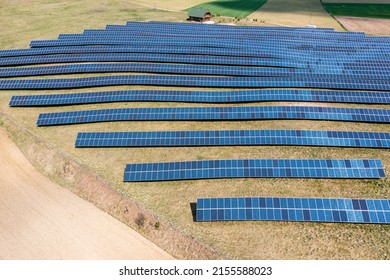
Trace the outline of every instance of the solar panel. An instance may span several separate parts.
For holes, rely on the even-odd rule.
[[[318,90],[293,90],[278,89],[274,90],[258,90],[224,91],[186,91],[140,90],[91,92],[67,94],[51,94],[12,96],[10,101],[9,106],[13,107],[36,106],[52,106],[81,104],[114,102],[137,101],[160,101],[183,102],[222,103],[257,102],[266,101],[293,101],[326,102],[358,103],[375,104],[390,104],[390,96],[389,92],[340,91]]]
[[[173,147],[184,146],[234,146],[239,145],[243,146],[252,145],[282,145],[317,146],[352,147],[383,148],[390,148],[390,133],[384,132],[363,132],[341,131],[292,130],[208,130],[206,131],[157,131],[151,132],[147,131],[137,132],[79,132],[77,138],[75,146],[78,147],[165,147],[169,146]]]
[[[210,65],[184,64],[166,64],[144,63],[108,63],[102,64],[98,64],[80,64],[62,65],[38,67],[11,67],[0,69],[0,77],[17,77],[28,76],[51,75],[73,74],[94,73],[110,73],[123,72],[146,73],[201,75],[226,76],[261,77],[292,77],[307,78],[311,79],[318,78],[327,79],[325,78],[336,79],[341,76],[333,70],[325,69],[321,69],[315,71],[308,69],[303,69],[260,67],[232,66]],[[360,71],[357,73],[343,73],[343,79],[390,79],[390,74],[386,73],[376,73],[372,71]]]
[[[390,200],[386,199],[364,199],[342,198],[314,198],[292,197],[231,197],[229,198],[198,198],[196,208],[196,221],[200,222],[213,221],[282,221],[315,222],[352,223],[390,224]]]
[[[260,36],[264,34],[272,36],[308,36],[325,38],[330,37],[351,38],[364,39],[365,37],[364,32],[319,32],[307,31],[307,29],[294,29],[296,30],[279,28],[267,29],[239,30],[233,28],[214,30],[214,32],[208,28],[168,28],[164,28],[162,27],[156,28],[149,26],[142,26],[142,28],[129,28],[129,26],[114,26],[110,25],[105,29],[87,29],[83,31],[82,35],[92,35],[116,33],[147,35],[149,34],[166,35],[188,35],[190,30],[192,34],[203,35],[210,34],[217,35],[228,34],[235,37],[242,36]],[[70,35],[68,34],[60,34],[63,35]]]
[[[0,57],[10,57],[19,56],[40,55],[61,54],[84,53],[154,53],[187,54],[210,55],[235,56],[260,57],[265,57],[286,58],[310,60],[317,59],[324,59],[324,53],[319,54],[311,50],[304,49],[302,50],[296,48],[292,50],[288,48],[276,47],[264,49],[252,47],[248,49],[204,47],[184,46],[150,45],[147,47],[139,45],[122,45],[96,46],[92,45],[90,46],[72,46],[62,47],[40,48],[23,49],[15,50],[0,50]],[[331,54],[326,57],[327,60],[347,61],[355,59],[377,59],[388,60],[389,56],[388,51],[378,50],[373,47],[368,50],[361,50],[358,52],[347,52],[348,56],[343,56]]]
[[[198,55],[165,54],[163,57],[161,54],[149,53],[114,53],[102,54],[71,54],[55,55],[33,56],[8,57],[0,58],[0,66],[14,66],[40,64],[60,63],[83,62],[155,62],[176,63],[199,64],[231,65],[254,66],[265,66],[286,67],[305,68],[305,64],[297,61],[271,58],[236,57],[231,56],[229,57],[224,56]]]
[[[0,50],[0,57],[24,56],[35,55],[63,54],[82,53],[162,53],[185,54],[219,55],[230,56],[268,57],[272,57],[299,58],[304,57],[308,59],[316,55],[298,51],[293,54],[290,50],[282,49],[265,50],[255,49],[245,49],[200,47],[186,46],[154,46],[152,45],[145,48],[145,46],[133,45],[121,45],[117,46],[113,46],[72,46],[62,47],[40,48],[36,48],[13,50]],[[373,49],[369,54],[378,55]],[[356,55],[351,54],[351,57],[356,57]],[[386,56],[384,53],[383,56],[386,60]]]
[[[99,36],[89,36],[81,35],[77,37],[73,35],[74,37],[68,39],[48,40],[32,40],[29,47],[54,47],[65,46],[88,45],[122,45],[141,44],[150,45],[150,43],[154,43],[174,45],[186,45],[191,44],[194,46],[204,46],[227,47],[245,48],[256,45],[258,40],[247,38],[219,38],[216,40],[196,40],[192,37],[186,37],[164,36],[158,35],[154,37],[138,36]],[[320,43],[324,48],[335,47],[345,50],[349,48],[360,49],[360,48],[375,47],[383,49],[388,49],[389,47],[378,42],[365,38],[359,40],[343,41],[329,39],[307,38],[301,38],[293,39],[273,37],[263,37],[261,46],[268,47],[274,47],[276,42],[280,42],[281,46],[315,47]]]
[[[190,30],[195,29],[223,30],[244,30],[242,31],[251,30],[257,31],[264,30],[280,30],[278,29],[287,30],[305,30],[308,32],[334,32],[334,28],[323,28],[309,29],[305,27],[293,27],[257,26],[239,26],[217,25],[195,25],[191,23],[177,22],[150,21],[146,22],[129,21],[124,25],[107,25],[107,27],[112,26],[120,26],[128,28],[146,27],[153,28],[162,29],[160,28],[166,29],[170,29],[170,28],[174,29],[181,28],[179,29],[189,28]]]
[[[209,160],[199,161],[177,162],[144,163],[140,164],[127,164],[124,174],[124,182],[160,181],[185,180],[198,179],[235,178],[332,178],[338,179],[347,178],[351,179],[378,178],[386,177],[385,175],[381,161],[376,159],[366,159],[362,160],[358,159],[239,159],[235,160]]]
[[[317,107],[295,106],[256,106],[246,107],[185,107],[163,108],[124,108],[82,111],[47,113],[40,114],[37,123],[38,126],[58,125],[67,124],[116,121],[152,121],[175,120],[179,121],[188,120],[200,120],[204,121],[223,120],[246,120],[279,119],[290,119],[325,120],[367,122],[388,123],[390,120],[390,110],[382,109],[350,108]]]
[[[348,79],[335,79],[315,78],[315,79],[295,77],[221,77],[199,76],[155,75],[118,75],[116,76],[103,76],[80,78],[46,79],[27,79],[17,80],[10,79],[4,80],[0,80],[0,90],[11,89],[29,90],[38,89],[60,89],[94,87],[106,86],[137,85],[172,86],[195,87],[232,88],[310,88],[360,90],[380,90],[378,91],[390,90],[390,80],[370,80]]]
[[[231,41],[236,40],[244,40],[245,44],[251,41],[254,43],[259,40],[261,40],[267,43],[278,40],[282,43],[289,44],[299,43],[300,42],[305,41],[313,44],[314,42],[328,44],[340,44],[353,46],[354,44],[362,42],[366,43],[371,41],[367,40],[363,37],[360,38],[363,40],[357,40],[357,37],[339,35],[323,36],[323,35],[299,33],[283,32],[276,32],[272,31],[268,32],[265,32],[261,34],[244,34],[246,35],[220,32],[213,35],[213,39],[218,40],[227,40]],[[89,41],[115,39],[140,40],[149,38],[154,40],[157,36],[162,39],[172,38],[172,40],[197,39],[201,36],[211,36],[205,31],[200,33],[194,32],[168,33],[159,33],[143,31],[127,32],[103,31],[105,32],[101,32],[78,34],[61,34],[58,38],[59,41],[70,41],[74,42],[81,39],[82,41],[89,40]]]

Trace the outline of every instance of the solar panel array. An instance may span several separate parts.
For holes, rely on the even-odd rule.
[[[276,101],[334,102],[378,104],[390,104],[390,37],[368,36],[360,32],[337,32],[329,28],[260,27],[208,25],[160,22],[129,22],[125,25],[109,25],[103,30],[86,30],[81,34],[60,34],[57,40],[39,40],[30,42],[31,49],[7,50],[0,51],[0,90],[48,90],[113,86],[132,86],[133,90],[126,90],[57,94],[24,95],[13,96],[10,101],[10,107],[51,106],[114,102],[148,101],[225,103]],[[341,178],[350,179],[381,178],[385,176],[381,161],[377,159],[230,159],[216,160],[127,164],[123,181],[130,182],[225,178]],[[386,149],[390,147],[390,132],[327,131],[309,130],[210,130],[204,131],[83,132],[77,135],[76,147],[156,147],[189,146],[263,145],[328,146]],[[36,125],[41,126],[117,121],[208,121],[294,119],[390,123],[390,110],[381,108],[353,108],[293,106],[227,106],[219,107],[123,108],[45,113],[39,115]],[[263,220],[372,223],[390,223],[389,200],[357,199],[247,197],[243,198],[199,198],[197,204],[196,221]],[[139,90],[136,86],[205,87],[209,90]],[[57,78],[52,75],[88,74],[109,73],[104,75],[75,78]],[[223,88],[223,91],[209,91],[211,88]],[[111,73],[127,73],[120,76]]]
[[[140,73],[138,72],[151,73],[176,74],[178,73],[196,75],[231,76],[254,77],[293,77],[320,78],[335,79],[339,78],[339,74],[334,71],[326,69],[319,71],[314,71],[307,69],[273,68],[267,67],[226,66],[216,65],[175,64],[132,63],[110,63],[100,64],[76,64],[56,66],[32,67],[21,67],[0,69],[0,77],[20,77],[29,76],[52,75],[100,73],[110,73],[125,72]],[[344,73],[344,77],[350,79],[390,79],[390,74],[386,73],[374,73],[371,71],[359,71],[356,73]]]
[[[356,122],[365,122],[390,123],[390,110],[384,109],[348,108],[293,106],[243,106],[241,107],[179,107],[157,108],[126,108],[80,111],[59,112],[53,113],[41,113],[37,121],[38,126],[58,125],[82,123],[118,121],[182,121],[184,120],[191,121],[244,120],[290,119],[319,120],[349,121]]]
[[[258,90],[224,91],[220,92],[210,91],[186,91],[152,90],[102,91],[104,92],[91,92],[68,94],[50,94],[32,95],[12,96],[9,106],[14,107],[41,106],[52,106],[115,102],[138,101],[161,101],[184,102],[221,103],[255,102],[272,101],[295,101],[318,102],[332,102],[376,104],[390,104],[390,94],[387,92],[347,91],[311,90],[299,90],[277,89],[275,90]]]
[[[165,181],[199,179],[236,178],[322,178],[352,179],[381,178],[385,176],[381,161],[376,159],[370,159],[366,160],[354,159],[341,160],[337,159],[238,159],[236,160],[211,160],[199,161],[177,162],[144,163],[140,164],[127,164],[124,175],[124,182]]]
[[[50,79],[22,80],[5,79],[0,81],[0,90],[12,89],[27,90],[25,89],[33,90],[42,89],[40,90],[66,89],[92,87],[132,85],[167,86],[200,87],[224,88],[317,88],[363,90],[380,90],[378,91],[390,90],[390,80],[366,80],[352,79],[348,80],[328,79],[323,78],[313,79],[294,77],[222,77],[196,76],[155,75],[154,75],[118,75],[114,76],[105,76],[77,78]]]
[[[340,198],[303,198],[281,197],[233,197],[229,198],[197,198],[196,221],[200,222],[209,221],[255,221],[259,220],[276,221],[329,222],[356,223],[390,224],[390,200],[386,199],[362,199]]]
[[[80,132],[77,137],[75,147],[145,147],[186,146],[220,146],[251,145],[285,145],[308,146],[325,146],[348,147],[389,148],[390,148],[390,133],[384,132],[363,132],[341,131],[293,130],[209,130],[205,131],[177,131],[131,132]]]

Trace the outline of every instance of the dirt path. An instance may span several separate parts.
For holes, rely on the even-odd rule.
[[[67,190],[60,187],[35,170],[16,146],[8,137],[4,129],[0,129],[0,259],[173,259],[171,256],[128,227]]]

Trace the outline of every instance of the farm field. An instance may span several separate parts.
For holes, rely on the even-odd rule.
[[[338,16],[337,19],[346,29],[352,32],[364,32],[370,35],[386,36],[390,35],[390,19],[365,18],[354,17]]]
[[[216,0],[218,1],[213,1],[200,4],[194,7],[201,7],[209,9],[212,14],[216,14],[218,15],[231,17],[244,18],[251,14],[265,4],[268,0],[248,0],[244,1],[236,0]]]
[[[388,11],[384,18],[365,17],[365,14],[369,13],[369,12],[375,14],[375,12],[373,13],[373,8],[369,8],[366,10],[361,11],[360,15],[356,15],[351,14],[349,10],[343,9],[345,11],[345,15],[335,15],[337,21],[341,23],[343,27],[350,31],[354,32],[358,31],[367,33],[366,34],[383,36],[384,35],[390,35],[390,19],[385,18],[389,13]],[[365,0],[321,0],[325,7],[336,4],[338,5],[343,4],[351,5],[352,4],[361,4],[365,5],[370,4],[390,5],[390,0],[375,0],[371,1]],[[383,10],[379,10],[379,13],[383,13]],[[352,8],[352,13],[354,10]]]
[[[157,9],[163,9],[175,11],[181,11],[200,4],[210,2],[209,0],[193,0],[189,1],[175,0],[166,0],[162,1],[158,0],[133,0],[132,3],[141,5],[142,6],[147,7],[151,7]]]
[[[379,18],[390,19],[390,4],[356,3],[322,3],[327,11],[334,16],[345,16],[358,17]]]
[[[268,24],[272,24],[288,26],[299,26],[314,25],[318,27],[323,27],[334,28],[335,30],[342,31],[343,29],[338,22],[327,13],[319,0],[268,0],[266,4],[261,7],[261,8],[250,15],[249,18],[254,18],[260,21],[263,21]]]
[[[191,121],[170,122],[166,121],[152,122],[147,121],[82,124],[66,126],[37,127],[36,123],[39,113],[125,107],[169,107],[216,106],[212,104],[196,104],[165,102],[132,102],[80,105],[64,107],[26,108],[10,108],[8,104],[11,96],[50,93],[46,91],[0,91],[0,123],[23,152],[42,173],[63,186],[81,195],[140,232],[176,258],[207,258],[242,259],[390,259],[389,225],[270,222],[238,222],[194,223],[192,205],[198,197],[258,196],[277,196],[379,198],[390,197],[390,180],[270,179],[263,178],[200,180],[161,182],[123,183],[123,167],[129,163],[238,158],[380,158],[389,174],[390,160],[390,151],[382,149],[269,146],[146,148],[101,148],[76,149],[73,144],[79,131],[141,131],[243,129],[295,129],[373,131],[389,131],[389,124],[378,124],[324,121],[305,121],[287,120],[212,122]],[[74,0],[58,5],[46,0],[41,0],[34,10],[22,3],[10,1],[1,7],[1,31],[0,49],[27,47],[32,39],[54,39],[61,33],[81,33],[84,29],[103,28],[107,24],[123,24],[127,21],[155,20],[184,21],[187,13],[161,11],[119,1],[97,0],[93,8]],[[314,24],[320,27],[342,28],[314,1],[298,1],[306,4],[289,11],[283,7],[282,2],[269,0],[274,6],[268,7],[269,22],[278,21],[278,14],[287,20],[284,24],[299,25]],[[204,245],[198,252],[175,249],[175,235],[167,231],[171,227],[178,233]],[[91,178],[105,182],[106,188],[121,198],[119,202],[103,192],[94,197],[94,183],[80,178],[79,170],[92,173]],[[94,89],[74,90],[56,90],[55,93],[65,93],[116,90],[145,89],[161,89],[161,87],[131,86],[120,86]],[[382,108],[389,109],[389,105],[341,104],[321,103],[320,106]],[[257,102],[250,105],[319,105],[315,103],[292,102]],[[140,209],[126,212],[125,201],[133,201]],[[194,87],[185,90],[200,90]],[[76,164],[81,166],[80,170],[75,168]],[[214,253],[208,255],[207,250]]]
[[[320,0],[324,3],[358,3],[369,4],[367,3],[374,4],[390,4],[390,0]]]

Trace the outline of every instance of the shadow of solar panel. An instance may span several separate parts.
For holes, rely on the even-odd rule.
[[[365,160],[355,159],[333,159],[329,160],[321,159],[240,159],[236,160],[214,160],[179,162],[149,163],[137,164],[127,164],[124,174],[124,182],[160,181],[186,180],[199,179],[236,178],[255,178],[259,177],[266,178],[331,178],[338,179],[347,178],[351,179],[380,178],[384,177],[385,175],[381,161],[376,159],[369,159]]]
[[[82,111],[45,113],[40,114],[36,124],[39,126],[58,125],[82,123],[120,121],[159,121],[168,120],[172,121],[193,120],[211,121],[222,120],[252,120],[275,119],[296,119],[321,120],[388,123],[390,120],[390,110],[382,109],[350,108],[317,107],[295,106],[243,106],[241,107],[181,107],[159,108],[124,108]]]
[[[210,131],[166,131],[144,132],[80,132],[78,134],[75,146],[78,147],[169,147],[192,146],[234,146],[238,145],[242,146],[253,145],[281,145],[304,146],[322,146],[345,147],[390,148],[390,133],[382,132],[363,132],[341,131],[290,130],[212,130]]]
[[[390,223],[390,200],[386,199],[362,199],[340,198],[323,198],[281,197],[232,197],[228,198],[198,198],[196,208],[196,221],[200,222],[215,221],[254,221],[258,220],[271,221],[321,222],[388,224]]]

